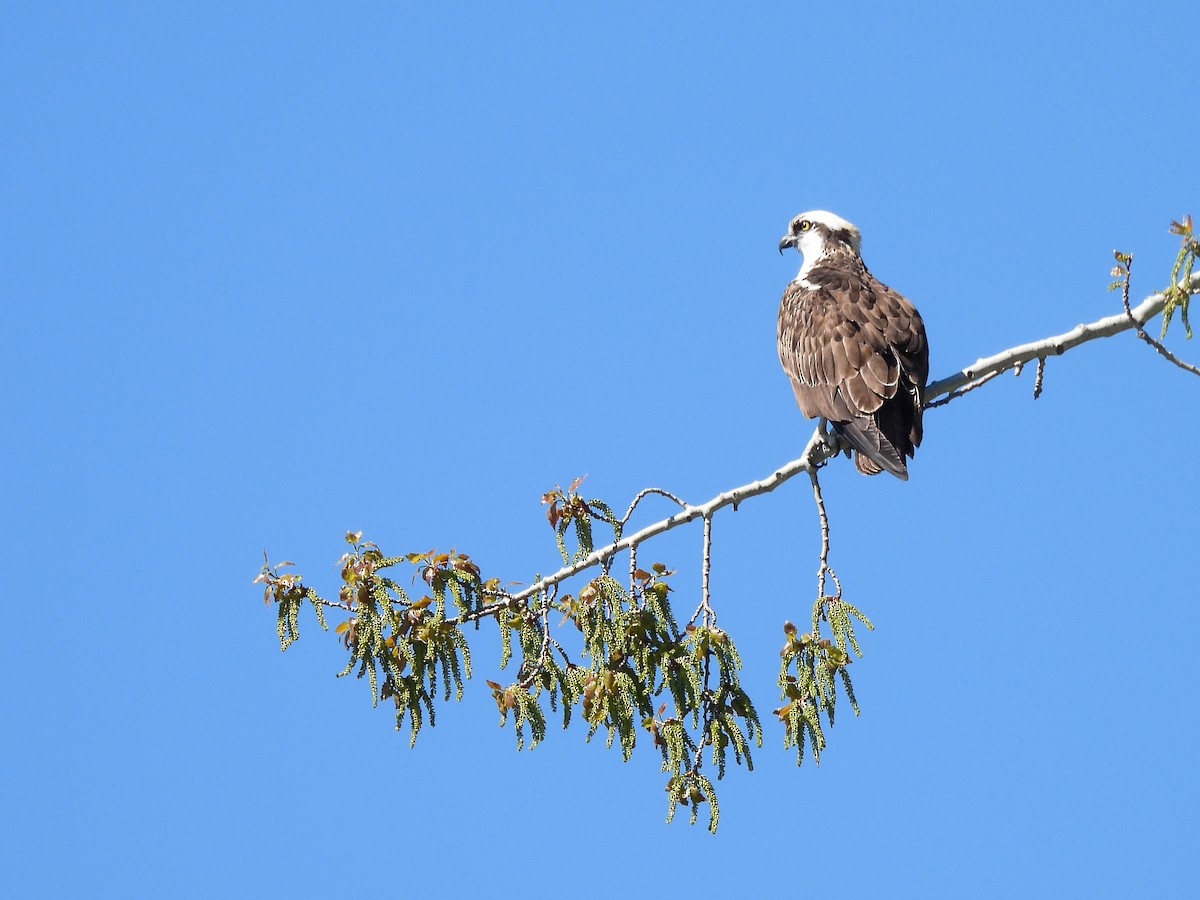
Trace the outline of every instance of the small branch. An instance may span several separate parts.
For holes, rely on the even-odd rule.
[[[1135,316],[1131,308],[1129,299],[1132,255],[1125,257],[1129,260],[1123,267],[1122,301],[1126,315],[1136,330],[1138,337],[1148,344],[1162,356],[1179,367],[1200,377],[1200,369],[1181,360],[1172,353],[1159,341],[1149,336]]]
[[[630,547],[629,554],[629,591],[630,597],[637,599],[639,608],[643,606],[643,599],[637,589],[637,581],[636,577],[637,569],[637,546],[635,545]]]
[[[536,663],[530,664],[528,660],[524,660],[522,664],[523,668],[527,668],[525,675],[517,681],[517,686],[523,690],[529,688],[541,673],[550,654],[551,637],[548,616],[551,601],[548,597],[542,604],[539,616],[542,624],[542,641]]]
[[[991,357],[978,359],[975,363],[953,375],[929,384],[925,393],[927,407],[932,405],[929,400],[958,391],[989,374],[1002,372],[1038,357],[1059,355],[1078,345],[1098,338],[1111,336],[1137,327],[1162,311],[1166,301],[1164,293],[1157,293],[1149,296],[1128,313],[1123,311],[1088,324],[1082,324],[1067,332],[1005,350]],[[1200,291],[1200,273],[1195,273],[1185,282],[1180,282],[1180,288],[1192,292]]]
[[[1039,399],[1042,393],[1046,359],[1047,358],[1043,356],[1038,358],[1038,363],[1035,376],[1035,380],[1033,396],[1035,400]]]
[[[697,743],[697,747],[693,759],[691,772],[699,772],[703,763],[703,751],[708,744],[710,739],[709,729],[704,727],[700,739]],[[706,669],[706,686],[707,684],[707,667]]]
[[[812,468],[808,473],[812,484],[814,496],[818,511],[821,531],[821,548],[817,578],[818,598],[825,598],[825,579],[827,574],[832,578],[837,590],[837,597],[841,596],[841,585],[833,569],[828,563],[828,559],[830,547],[829,533],[829,523],[816,469]]]
[[[924,403],[924,408],[929,409],[941,406],[981,386],[1001,374],[1003,370],[991,372],[972,381],[960,389],[951,391],[945,396],[938,400]],[[1013,367],[1018,375],[1024,363],[1018,363]]]
[[[711,515],[704,515],[703,520],[704,527],[703,540],[702,573],[702,597],[700,605],[690,619],[689,624],[693,623],[703,613],[702,624],[706,627],[710,627],[715,624],[716,616],[710,601],[711,532],[712,520]]]
[[[512,595],[508,602],[524,600],[550,585],[556,584],[597,565],[607,558],[639,544],[652,537],[699,518],[708,517],[726,506],[736,506],[747,498],[772,491],[784,482],[835,455],[836,451],[827,445],[818,429],[814,432],[801,456],[764,478],[719,494],[706,503],[699,506],[686,505],[677,513],[597,550],[581,560],[540,579],[528,587]],[[498,609],[505,604],[497,604]]]
[[[682,508],[687,508],[688,504],[673,494],[661,488],[652,487],[644,489],[637,494],[631,503],[626,513],[619,521],[619,525],[623,526],[626,524],[640,502],[647,496],[653,494],[662,496],[672,501]]]
[[[459,625],[493,616],[505,609],[516,610],[520,608],[524,599],[501,592],[496,593],[501,599],[455,617],[447,619],[447,623],[453,625]]]

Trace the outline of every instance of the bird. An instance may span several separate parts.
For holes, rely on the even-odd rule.
[[[782,295],[778,315],[778,353],[783,368],[791,382],[797,404],[806,417],[825,419],[853,450],[856,468],[866,476],[886,471],[902,480],[909,480],[906,458],[912,458],[923,437],[923,400],[929,372],[928,344],[923,320],[910,301],[872,276],[861,258],[861,234],[853,224],[828,210],[813,210],[793,217],[778,249],[794,248],[803,255],[803,264]]]

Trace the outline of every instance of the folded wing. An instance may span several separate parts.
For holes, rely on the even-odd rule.
[[[804,280],[790,283],[781,300],[778,323],[779,356],[792,384],[797,402],[806,417],[825,417],[856,451],[856,466],[867,475],[884,470],[907,480],[905,457],[911,457],[922,438],[922,397],[928,374],[928,348],[922,319],[906,298],[877,281],[867,271],[862,274],[833,268],[816,268],[808,272]]]

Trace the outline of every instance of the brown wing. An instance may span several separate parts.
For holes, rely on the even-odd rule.
[[[861,273],[833,267],[816,267],[806,274],[806,283],[792,282],[784,292],[778,317],[778,347],[781,362],[791,381],[797,402],[807,417],[824,417],[834,424],[859,452],[858,467],[865,472],[886,469],[901,478],[907,477],[904,456],[911,456],[922,437],[921,399],[928,375],[928,351],[923,322],[914,307],[904,297],[875,280],[864,268]]]

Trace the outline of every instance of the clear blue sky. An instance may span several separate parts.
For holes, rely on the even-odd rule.
[[[0,291],[2,544],[0,587],[10,618],[0,660],[4,728],[0,892],[10,896],[345,896],[371,890],[438,896],[589,895],[602,869],[620,873],[625,897],[806,891],[843,896],[1177,896],[1194,888],[1197,730],[1195,541],[1200,384],[1126,335],[1050,360],[1040,401],[1026,372],[931,414],[910,483],[861,477],[843,462],[825,475],[836,565],[848,593],[878,624],[854,670],[863,716],[840,719],[821,766],[797,769],[771,716],[783,619],[802,619],[812,592],[818,532],[807,487],[797,482],[717,519],[713,587],[721,624],[736,636],[768,735],[753,774],[734,769],[721,785],[721,833],[664,822],[664,777],[646,746],[628,763],[572,730],[518,755],[482,680],[500,674],[486,629],[476,652],[477,678],[412,752],[360,683],[335,679],[341,648],[306,615],[301,643],[283,655],[253,579],[265,548],[332,592],[343,532],[359,528],[394,553],[457,545],[501,578],[524,579],[555,566],[539,494],[586,471],[588,492],[622,505],[643,485],[662,485],[697,503],[794,458],[809,434],[774,355],[775,304],[799,260],[775,253],[785,222],[800,209],[831,208],[860,225],[868,265],[923,310],[936,378],[1001,349],[1117,311],[1105,289],[1114,246],[1135,253],[1135,294],[1162,287],[1174,252],[1169,220],[1197,213],[1194,3],[520,4],[12,3],[0,13]],[[678,567],[681,604],[698,586],[698,533],[645,552]],[[1195,360],[1200,343],[1170,343]]]

